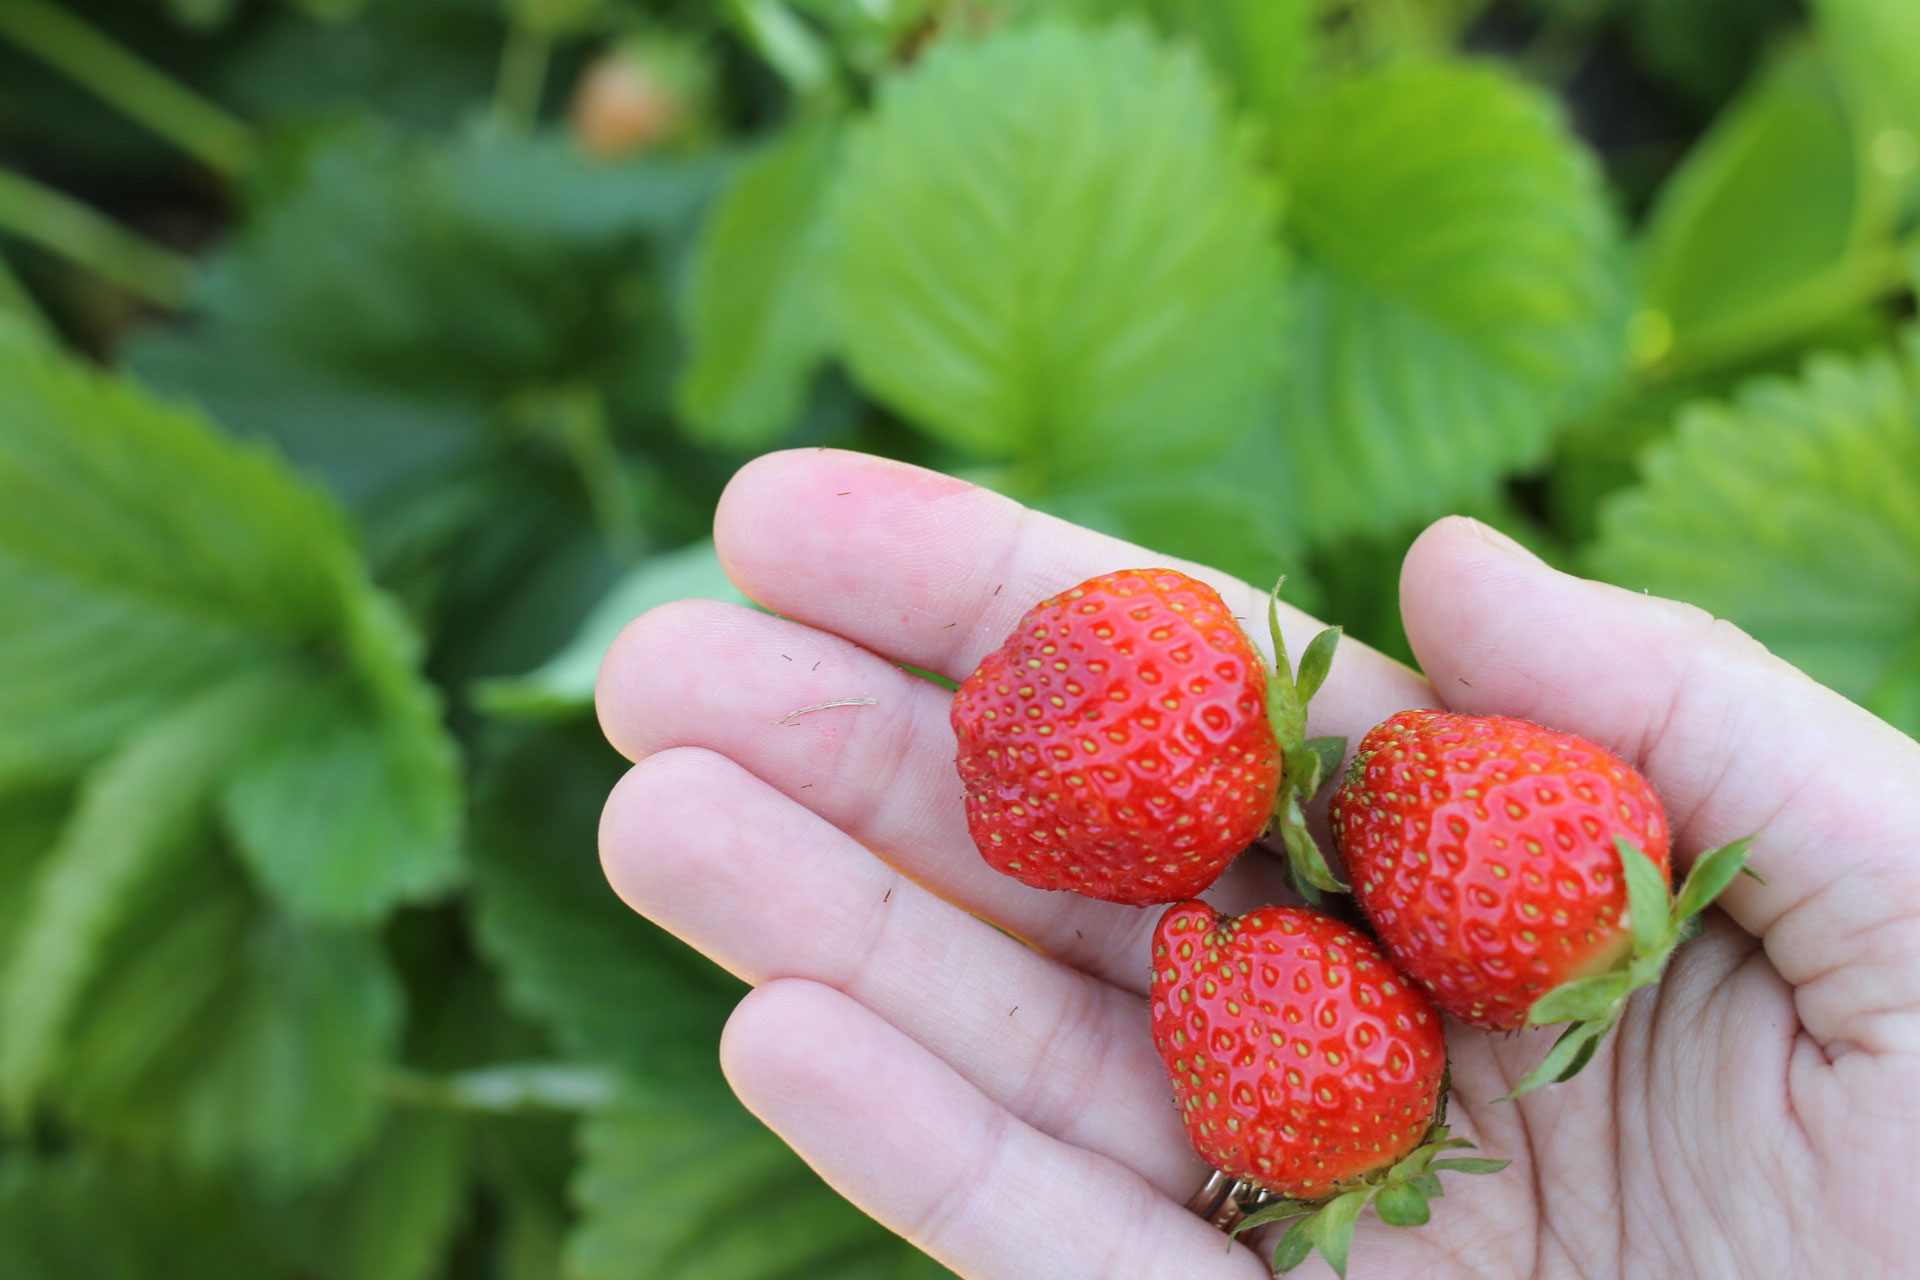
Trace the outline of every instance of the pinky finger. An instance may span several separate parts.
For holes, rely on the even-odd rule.
[[[1271,1273],[1244,1244],[1228,1247],[1222,1235],[1161,1195],[1139,1175],[1107,1158],[1059,1141],[1021,1122],[928,1050],[846,995],[810,980],[782,979],[763,985],[744,1000],[728,1024],[721,1051],[726,1076],[743,1102],[849,1200],[968,1280],[1125,1280],[1178,1275],[1196,1280],[1263,1280]]]

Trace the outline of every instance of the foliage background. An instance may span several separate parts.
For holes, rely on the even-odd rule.
[[[1712,608],[1910,732],[1920,731],[1920,345],[1910,338],[1920,177],[1920,10],[1905,0],[283,0],[0,0],[0,1274],[21,1280],[155,1276],[730,1280],[943,1275],[841,1202],[725,1094],[712,1054],[738,985],[615,903],[592,852],[598,807],[619,770],[587,706],[597,657],[619,624],[657,601],[730,592],[704,538],[724,478],[753,453],[803,443],[867,448],[965,474],[1068,516],[1265,581],[1284,568],[1306,602],[1376,645],[1405,653],[1393,607],[1397,558],[1423,522],[1450,509],[1477,513],[1566,565]]]

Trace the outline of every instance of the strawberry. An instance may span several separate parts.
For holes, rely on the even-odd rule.
[[[1618,757],[1592,742],[1517,719],[1412,709],[1370,730],[1330,804],[1330,822],[1363,910],[1395,962],[1426,989],[1440,1008],[1472,1026],[1495,1031],[1569,1020],[1576,1024],[1516,1093],[1579,1071],[1617,1017],[1629,991],[1653,981],[1697,914],[1740,869],[1747,841],[1702,856],[1678,898],[1669,894],[1669,833],[1660,800],[1646,780]]]
[[[1194,1147],[1216,1168],[1286,1199],[1249,1217],[1247,1225],[1296,1217],[1276,1256],[1277,1271],[1298,1262],[1313,1245],[1341,1272],[1358,1210],[1374,1202],[1385,1220],[1402,1226],[1425,1222],[1440,1169],[1490,1173],[1505,1162],[1434,1159],[1441,1151],[1468,1143],[1450,1138],[1441,1122],[1446,1060],[1441,1018],[1423,993],[1403,977],[1373,940],[1334,918],[1303,908],[1265,907],[1238,918],[1224,917],[1197,900],[1168,908],[1154,933],[1151,996],[1152,1032]]]
[[[1173,569],[1139,569],[1103,574],[1038,604],[958,688],[951,711],[969,830],[988,864],[1033,886],[1133,904],[1178,901],[1201,891],[1278,818],[1287,846],[1311,846],[1299,809],[1344,744],[1304,742],[1305,704],[1330,664],[1336,631],[1314,641],[1296,681],[1282,660],[1271,683],[1259,653],[1213,588]],[[1315,854],[1313,871],[1327,887],[1338,887]]]

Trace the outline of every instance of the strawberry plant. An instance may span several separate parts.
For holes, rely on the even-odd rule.
[[[1912,331],[1920,210],[1920,24],[1895,0],[796,0],[7,0],[0,4],[0,1275],[144,1277],[161,1256],[194,1274],[357,1280],[749,1280],[942,1274],[848,1205],[726,1096],[713,1058],[740,983],[615,900],[593,859],[597,815],[622,766],[590,723],[598,659],[636,613],[688,595],[737,600],[711,539],[715,501],[740,464],[773,448],[837,445],[925,463],[1153,549],[1267,584],[1404,659],[1394,586],[1401,554],[1428,519],[1459,509],[1500,527],[1560,565],[1708,608],[1910,734],[1920,724],[1920,338]],[[1578,852],[1580,946],[1509,987],[1419,975],[1456,1017],[1572,1025],[1541,1078],[1575,1070],[1734,863],[1672,891],[1652,802]],[[1309,890],[1341,887],[1302,835],[1325,762],[1299,714],[1331,660],[1315,645],[1274,672],[1232,617],[1217,620],[1233,731],[1245,801],[1160,901],[1192,894],[1265,827]],[[1350,882],[1383,936],[1441,882],[1373,858],[1359,790],[1340,803]],[[1412,1221],[1433,1184],[1413,1149],[1358,1175],[1379,1215]],[[1283,1238],[1336,1249],[1354,1202]],[[1376,751],[1354,788],[1407,793]],[[979,775],[975,830],[1011,838]],[[1006,680],[960,727],[1024,701]],[[1198,774],[1157,797],[1182,806],[1213,787]],[[1444,881],[1465,903],[1493,872]]]

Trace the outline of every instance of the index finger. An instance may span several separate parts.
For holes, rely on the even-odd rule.
[[[1021,616],[1039,601],[1097,574],[1125,568],[1173,566],[1215,586],[1256,643],[1266,650],[1266,592],[1210,568],[1176,560],[1054,518],[967,482],[902,463],[842,451],[817,449],[768,454],[743,468],[729,486],[716,513],[715,536],[723,566],[744,593],[769,609],[838,635],[901,663],[961,679],[1005,639]],[[1327,682],[1312,706],[1312,733],[1353,737],[1397,710],[1435,703],[1428,684],[1408,668],[1354,640],[1342,642]],[[1322,624],[1282,603],[1282,624],[1289,650],[1297,655]]]

